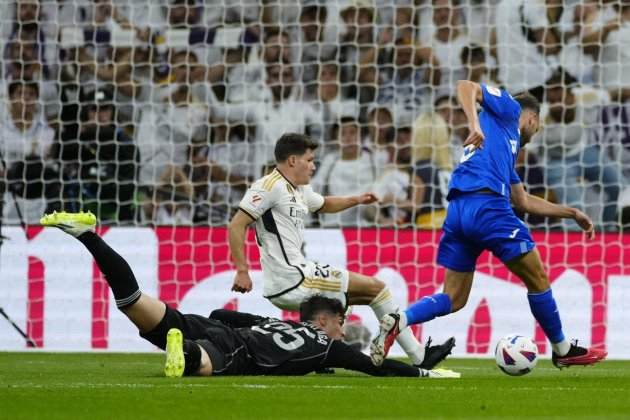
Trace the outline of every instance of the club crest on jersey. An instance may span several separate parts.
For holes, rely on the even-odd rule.
[[[253,206],[257,207],[262,201],[262,197],[259,195],[257,194],[255,194],[251,197],[250,201]]]
[[[468,160],[474,155],[476,151],[476,147],[473,145],[469,145],[465,147],[462,155],[460,159],[460,163],[466,162]]]
[[[495,96],[500,97],[502,96],[501,91],[501,90],[495,87],[491,86],[486,86],[486,88],[487,92]]]

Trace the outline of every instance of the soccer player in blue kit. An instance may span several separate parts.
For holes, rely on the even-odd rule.
[[[384,316],[381,321],[379,334],[371,344],[371,359],[377,366],[385,358],[398,332],[406,326],[425,322],[457,311],[466,305],[471,289],[477,259],[484,250],[489,250],[523,281],[528,291],[528,299],[532,314],[542,327],[553,348],[552,361],[559,368],[575,365],[591,365],[605,358],[607,353],[602,350],[578,346],[577,341],[569,342],[564,335],[558,309],[542,261],[527,227],[514,213],[510,203],[523,212],[542,216],[574,219],[591,240],[594,236],[593,222],[580,210],[554,204],[526,192],[514,168],[520,148],[528,143],[539,127],[540,103],[527,92],[513,97],[504,90],[468,81],[458,81],[457,96],[469,122],[470,133],[464,144],[464,153],[451,178],[448,195],[449,204],[438,251],[437,263],[447,268],[443,292],[422,298],[406,310]],[[481,105],[482,111],[477,113],[477,103]]]

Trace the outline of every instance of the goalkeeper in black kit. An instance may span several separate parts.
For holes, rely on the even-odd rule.
[[[96,219],[92,213],[68,213],[62,212],[43,216],[41,225],[57,227],[78,239],[93,256],[113,292],[118,307],[138,328],[141,336],[166,352],[165,373],[167,377],[226,375],[303,375],[325,368],[342,368],[361,372],[375,376],[387,376],[457,378],[460,374],[446,369],[426,370],[393,360],[387,360],[380,366],[374,366],[369,357],[342,342],[343,334],[344,308],[339,300],[314,295],[300,305],[300,322],[285,321],[227,310],[216,310],[208,317],[192,314],[183,314],[160,301],[141,292],[134,275],[127,262],[104,242],[94,231]]]

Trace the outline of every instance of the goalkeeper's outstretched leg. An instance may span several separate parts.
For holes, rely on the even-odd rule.
[[[164,317],[166,310],[166,304],[141,292],[136,279],[127,261],[104,242],[95,232],[96,216],[90,212],[71,213],[63,212],[54,212],[41,218],[40,222],[43,226],[56,227],[76,238],[82,243],[93,256],[99,268],[104,275],[113,293],[117,306],[137,327],[141,333],[152,331]]]
[[[183,336],[195,337],[201,335],[204,330],[203,322],[199,321],[197,315],[184,315],[173,309],[168,309],[165,303],[141,292],[136,279],[127,261],[109,246],[95,233],[96,217],[91,212],[83,213],[54,212],[41,218],[40,222],[42,226],[56,227],[76,238],[84,245],[93,256],[99,268],[104,275],[114,295],[117,306],[132,322],[138,329],[142,337],[167,352],[165,367],[165,375],[169,377],[179,377],[185,375],[197,375],[210,376],[213,372],[213,366],[206,350],[191,340],[183,340]]]

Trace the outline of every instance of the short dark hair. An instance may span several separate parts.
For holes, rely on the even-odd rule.
[[[537,114],[540,114],[540,108],[541,106],[539,100],[531,94],[527,92],[523,92],[513,97],[520,105],[522,110],[528,110],[532,111]]]
[[[9,83],[7,91],[10,98],[17,90],[17,89],[21,87],[25,89],[29,88],[34,90],[37,96],[39,97],[39,85],[36,81],[28,80],[27,81],[21,80],[14,80]]]
[[[337,299],[325,297],[325,296],[316,294],[303,301],[300,305],[299,309],[300,315],[300,320],[303,322],[315,320],[315,317],[323,312],[344,317],[345,310],[341,301]]]
[[[486,59],[485,49],[481,46],[474,43],[468,46],[464,46],[461,51],[460,58],[463,65],[466,65],[471,62],[476,61],[485,61]]]
[[[277,163],[284,162],[292,155],[296,155],[301,156],[309,150],[313,150],[317,149],[318,145],[315,141],[308,136],[303,134],[293,133],[286,133],[280,137],[276,144],[274,154]]]
[[[311,5],[303,6],[300,14],[300,18],[304,16],[307,16],[316,18],[318,22],[322,23],[326,21],[328,13],[326,6],[322,5],[315,4]]]
[[[339,118],[332,126],[330,130],[330,134],[333,139],[336,139],[339,134],[339,130],[341,130],[341,127],[347,124],[351,124],[355,126],[361,133],[361,125],[357,119],[353,117],[346,115],[346,116]]]
[[[290,37],[289,33],[276,27],[271,27],[269,28],[265,28],[264,31],[264,38],[263,43],[267,43],[270,38],[276,36],[285,37],[290,39]]]

